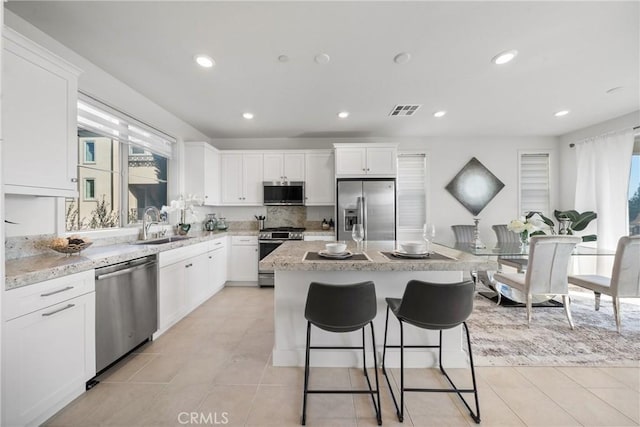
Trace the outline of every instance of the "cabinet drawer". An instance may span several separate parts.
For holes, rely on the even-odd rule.
[[[257,245],[258,243],[258,237],[256,236],[232,236],[232,245]]]
[[[199,255],[208,251],[208,242],[202,242],[196,244],[166,251],[160,252],[158,255],[158,262],[160,267],[162,267],[176,263]]]
[[[226,237],[222,237],[209,241],[208,244],[208,249],[209,251],[221,249],[226,247]]]
[[[22,287],[5,292],[4,305],[4,320],[9,320],[50,306],[87,293],[95,291],[94,269]]]

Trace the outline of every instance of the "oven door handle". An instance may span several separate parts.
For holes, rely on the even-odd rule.
[[[284,240],[260,240],[259,243],[266,243],[281,244],[285,242]]]

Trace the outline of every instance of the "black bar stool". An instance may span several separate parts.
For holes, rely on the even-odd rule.
[[[439,284],[412,280],[407,283],[402,299],[386,298],[387,306],[385,325],[384,348],[382,362],[382,370],[389,386],[399,421],[403,423],[404,413],[404,392],[456,392],[469,411],[470,415],[476,423],[480,423],[480,412],[477,388],[469,332],[465,321],[473,310],[474,283],[470,281],[446,284]],[[404,348],[439,348],[438,360],[440,369],[453,388],[442,389],[404,388]],[[462,324],[466,333],[473,385],[472,389],[458,389],[442,366],[442,330],[453,328]],[[404,337],[403,326],[405,322],[420,328],[434,330],[439,330],[439,345],[404,345]],[[386,348],[400,348],[400,370],[401,374],[400,385],[400,407],[398,404],[385,368]],[[400,345],[387,345],[387,336],[389,316],[389,311],[393,312],[400,324]],[[463,397],[461,393],[474,393],[476,414]]]
[[[301,424],[306,425],[306,410],[307,394],[370,394],[377,417],[378,425],[382,423],[374,330],[372,321],[377,312],[377,304],[374,283],[370,281],[355,284],[339,285],[325,284],[314,282],[310,284],[306,302],[305,317],[308,321],[307,326],[304,390]],[[363,355],[364,374],[370,390],[308,390],[310,349],[362,349]],[[311,346],[311,324],[326,331],[341,333],[362,330],[362,346],[353,347],[337,346]],[[373,390],[366,368],[365,341],[365,327],[368,323],[370,327],[372,339],[376,388]]]

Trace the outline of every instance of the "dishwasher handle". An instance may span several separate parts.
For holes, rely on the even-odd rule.
[[[131,273],[131,272],[148,268],[149,266],[153,266],[157,263],[153,262],[149,262],[137,266],[128,268],[121,270],[96,276],[96,280],[101,280],[122,275]]]

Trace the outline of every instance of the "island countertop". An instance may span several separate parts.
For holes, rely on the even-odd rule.
[[[304,260],[306,252],[317,252],[324,249],[326,242],[310,241],[287,241],[259,262],[261,270],[285,271],[442,271],[497,270],[497,263],[485,257],[479,257],[457,250],[434,244],[431,249],[438,254],[443,255],[451,259],[389,259],[381,252],[393,252],[396,241],[372,241],[364,242],[364,250],[360,251],[366,255],[369,260],[332,260],[328,259],[316,261]],[[347,250],[357,254],[355,242],[349,242]]]

